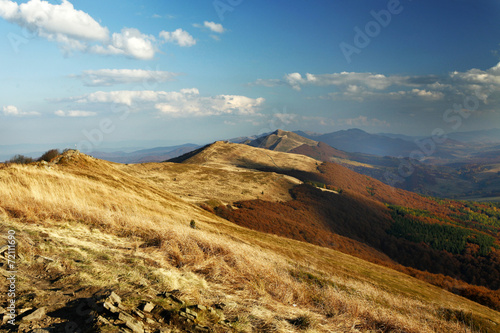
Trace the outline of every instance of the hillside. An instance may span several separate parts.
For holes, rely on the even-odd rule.
[[[340,150],[334,148],[322,142],[319,142],[315,145],[308,145],[304,144],[296,147],[288,151],[288,152],[292,153],[299,154],[311,157],[320,161],[329,161],[333,158],[350,159],[354,158],[354,154],[347,153]]]
[[[500,226],[494,215],[483,215],[484,222],[472,222],[476,215],[465,217],[461,215],[466,206],[458,201],[450,204],[391,187],[377,180],[357,173],[338,164],[330,163],[319,164],[314,171],[295,170],[257,162],[261,157],[273,152],[241,145],[238,149],[232,144],[218,143],[185,160],[185,164],[200,161],[204,163],[224,163],[223,154],[236,149],[248,156],[253,156],[255,160],[247,159],[248,164],[239,166],[288,175],[322,189],[322,192],[304,184],[291,190],[293,200],[286,202],[269,202],[261,200],[241,201],[227,207],[221,206],[210,210],[227,219],[243,226],[329,247],[412,274],[430,282],[468,296],[496,308],[500,308],[500,293],[493,291],[499,288],[500,264],[498,231]],[[418,233],[413,238],[401,233],[400,228]],[[484,211],[485,207],[473,206],[476,212]],[[436,239],[441,237],[449,240],[442,243]],[[416,231],[414,225],[423,230]]]
[[[249,142],[248,145],[255,147],[268,149],[273,151],[288,152],[293,149],[300,146],[304,145],[311,146],[315,146],[319,143],[317,141],[311,140],[289,131],[284,131],[279,129],[274,132],[268,135],[260,137],[256,139]]]
[[[331,249],[243,228],[185,201],[167,190],[167,179],[158,187],[153,180],[146,180],[126,170],[124,166],[95,159],[71,150],[51,162],[26,165],[0,165],[0,205],[2,242],[6,242],[7,230],[14,230],[17,243],[16,307],[24,312],[18,316],[14,327],[4,323],[2,331],[28,332],[38,327],[58,331],[68,331],[75,327],[94,332],[112,332],[132,327],[142,327],[152,332],[158,331],[160,327],[183,330],[206,329],[216,332],[302,332],[341,332],[389,331],[412,332],[495,332],[500,322],[497,312],[396,271],[364,261]],[[7,294],[2,292],[0,300],[6,307]],[[153,312],[146,311],[144,304],[152,304]],[[6,265],[1,265],[0,272],[7,274]],[[235,147],[225,147],[225,151],[234,151]],[[224,159],[217,156],[218,164]],[[186,320],[189,314],[194,320]]]
[[[184,200],[192,203],[213,205],[228,204],[242,200],[250,200],[258,198],[268,201],[288,201],[292,199],[289,191],[295,186],[302,182],[293,177],[271,172],[267,173],[250,170],[233,170],[223,169],[207,166],[200,166],[192,164],[160,163],[145,163],[133,165],[117,165],[117,168],[143,179],[169,192],[177,195]]]
[[[312,158],[306,156],[287,154],[287,153],[251,147],[243,144],[238,144],[220,141],[211,144],[194,151],[170,160],[169,162],[201,165],[214,167],[226,170],[256,169],[275,168],[278,170],[294,170],[306,172],[314,172],[319,162]]]

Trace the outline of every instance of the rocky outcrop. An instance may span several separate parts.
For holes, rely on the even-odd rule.
[[[233,332],[232,323],[225,318],[223,311],[224,304],[214,304],[213,307],[200,304],[188,304],[179,297],[180,291],[175,291],[159,293],[157,297],[139,301],[135,299],[133,303],[139,306],[131,306],[132,301],[123,300],[115,291],[96,294],[91,298],[86,299],[85,307],[79,308],[76,314],[83,313],[86,318],[80,318],[85,327],[79,327],[81,332],[109,332],[142,333],[192,332],[196,333],[223,332]],[[18,323],[14,326],[4,324],[0,329],[15,332],[56,332],[55,327],[72,328],[74,323],[61,321],[55,322],[52,316],[55,312],[70,312],[70,304],[65,307],[59,308],[54,312],[50,311],[45,307],[26,309],[20,314]],[[6,313],[5,309],[0,308],[1,316]]]
[[[102,308],[105,310],[99,314],[96,325],[101,328],[112,329],[112,326],[118,327],[127,332],[139,333],[154,332],[172,332],[167,329],[177,328],[189,332],[228,332],[232,331],[230,322],[225,319],[220,303],[215,307],[198,304],[189,305],[177,296],[178,291],[160,293],[155,301],[145,300],[141,301],[137,308],[131,309],[124,307],[120,297],[116,293],[112,292],[102,302]]]

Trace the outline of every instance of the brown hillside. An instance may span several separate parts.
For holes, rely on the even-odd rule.
[[[8,332],[31,332],[42,329],[50,331],[75,331],[74,327],[90,332],[109,332],[126,331],[124,322],[116,319],[117,314],[103,309],[92,311],[86,307],[99,300],[99,293],[113,291],[122,298],[120,311],[125,311],[149,331],[193,331],[198,328],[175,321],[146,321],[153,315],[137,311],[143,299],[161,308],[169,308],[163,292],[176,290],[175,295],[185,303],[181,310],[186,312],[186,305],[195,304],[217,309],[215,314],[203,310],[196,320],[202,325],[209,325],[212,332],[369,332],[494,332],[500,323],[498,312],[403,274],[331,249],[251,230],[231,223],[180,199],[152,181],[134,176],[119,165],[97,160],[76,152],[67,152],[52,164],[4,165],[0,169],[0,246],[4,246],[8,230],[16,231],[18,275],[16,294],[18,309],[45,309],[46,315],[39,321],[20,320],[17,326],[1,325],[0,330]],[[6,307],[7,293],[0,293],[0,302]],[[5,265],[0,265],[0,273],[7,274]],[[165,314],[180,313],[178,309]]]
[[[307,185],[301,185],[292,190],[294,200],[286,203],[274,203],[257,200],[235,203],[236,209],[220,207],[216,210],[220,216],[240,225],[257,230],[304,241],[328,247],[417,276],[422,279],[461,294],[500,310],[500,292],[496,291],[500,285],[500,265],[498,259],[477,257],[466,255],[453,255],[445,251],[434,250],[425,244],[413,243],[386,233],[392,221],[387,209],[379,203],[366,197],[351,193],[336,194],[322,191]],[[479,284],[487,287],[477,287],[470,284]],[[402,265],[395,265],[393,261],[397,262]]]
[[[311,157],[320,161],[330,161],[332,157],[342,158],[343,159],[347,159],[350,157],[349,153],[336,149],[322,142],[318,142],[318,145],[310,145],[304,144],[293,149],[288,152],[292,153],[299,154]]]

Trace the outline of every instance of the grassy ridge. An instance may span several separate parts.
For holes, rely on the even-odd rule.
[[[182,200],[149,182],[133,176],[111,163],[95,160],[81,154],[69,152],[50,168],[42,165],[8,166],[0,167],[0,209],[2,216],[2,232],[9,228],[17,229],[24,257],[22,276],[36,267],[36,254],[56,258],[52,268],[60,274],[59,279],[78,288],[91,285],[129,290],[139,288],[145,293],[153,293],[158,290],[181,288],[185,295],[203,305],[223,301],[228,305],[227,316],[237,321],[237,331],[259,331],[295,332],[302,329],[286,319],[307,318],[309,332],[347,331],[456,332],[494,331],[500,324],[499,313],[403,274],[330,249],[254,231],[233,224]],[[20,281],[20,294],[30,295],[40,278]],[[188,222],[195,219],[198,229],[190,228]],[[44,246],[32,246],[35,242]]]

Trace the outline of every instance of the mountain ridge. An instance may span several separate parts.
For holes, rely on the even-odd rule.
[[[378,184],[359,175],[354,185],[348,178],[344,182],[352,187],[337,191],[323,191],[318,188],[341,177],[355,175],[340,167],[334,170],[308,157],[222,142],[216,142],[180,164],[162,163],[124,165],[100,160],[74,151],[68,151],[48,163],[40,162],[27,165],[0,165],[0,228],[2,232],[15,228],[22,257],[19,271],[26,279],[20,279],[16,290],[21,308],[45,306],[49,315],[39,325],[64,325],[66,318],[59,313],[78,318],[76,306],[81,299],[92,300],[101,288],[115,291],[133,309],[142,307],[138,300],[149,299],[155,305],[167,306],[160,293],[174,289],[189,303],[212,307],[221,302],[228,305],[219,310],[228,320],[224,333],[232,330],[299,332],[305,327],[292,324],[299,318],[308,321],[306,329],[320,332],[360,330],[429,331],[454,332],[458,329],[469,331],[483,330],[493,332],[500,323],[498,312],[401,273],[328,248],[241,227],[209,212],[221,205],[201,207],[169,191],[177,177],[188,177],[181,169],[192,169],[194,173],[211,181],[209,170],[218,169],[222,177],[213,180],[212,188],[239,173],[266,174],[278,179],[288,172],[306,181],[291,190],[295,199],[284,202],[267,202],[253,213],[268,213],[273,204],[285,216],[291,219],[287,230],[293,231],[293,220],[304,216],[303,223],[314,223],[324,228],[322,215],[343,219],[342,214],[350,211],[348,203],[366,203],[365,209],[355,205],[357,216],[365,218],[363,211],[382,213],[371,215],[378,219],[387,216],[385,205],[375,202]],[[368,255],[369,249],[340,235],[330,241]],[[363,235],[356,232],[355,222],[333,225],[334,231],[362,239]],[[228,204],[241,215],[250,209],[245,202]],[[120,322],[105,324],[101,321],[91,328],[97,330],[116,327]],[[194,329],[179,323],[162,324],[171,329]],[[198,187],[180,186],[186,196]],[[469,291],[458,281],[450,280],[462,292]],[[310,201],[310,213],[297,203]],[[145,328],[153,329],[159,325],[144,321]],[[264,221],[257,215],[248,214],[247,218],[259,218],[259,226]],[[200,316],[199,321],[204,325],[212,325]],[[173,171],[158,179],[166,170],[162,166]],[[419,313],[408,311],[408,307],[419,309]],[[316,183],[307,184],[312,174]],[[365,184],[374,185],[374,189],[365,189]],[[459,321],[467,315],[468,323]],[[365,234],[370,234],[371,228],[365,228]],[[249,185],[258,183],[248,178]],[[202,194],[210,198],[208,191]]]

